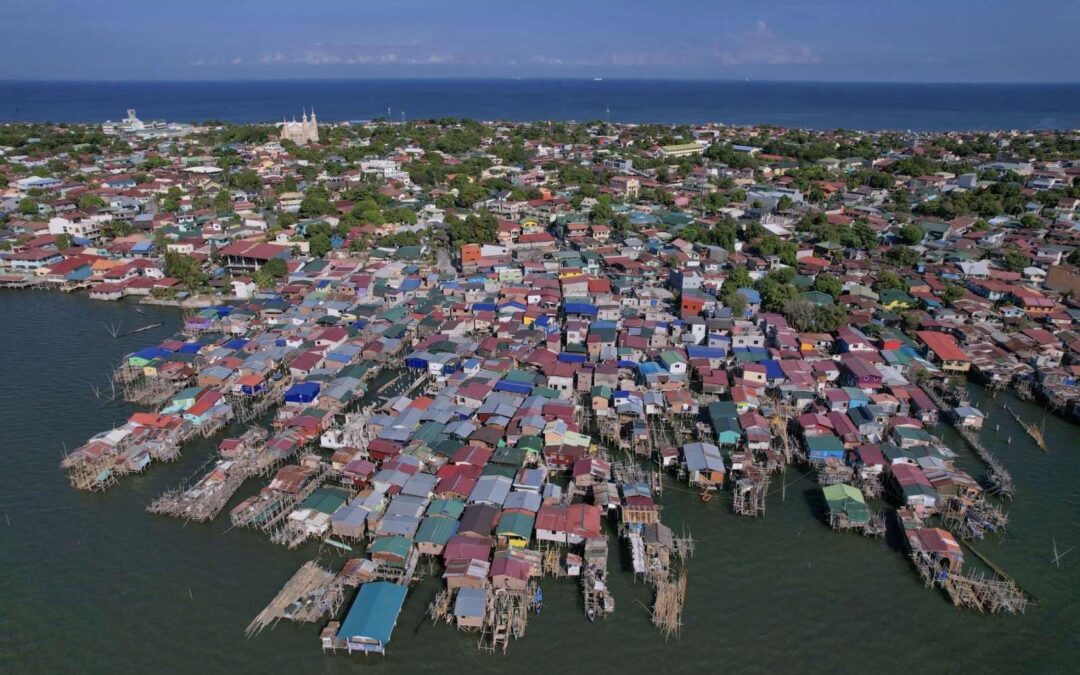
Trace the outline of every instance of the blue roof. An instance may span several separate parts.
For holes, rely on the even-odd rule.
[[[759,363],[765,367],[767,376],[770,379],[782,379],[786,377],[777,360],[770,359],[762,361]]]
[[[736,291],[745,297],[749,303],[756,304],[761,303],[761,295],[757,290],[750,288],[740,288]]]
[[[727,355],[727,350],[721,347],[708,347],[695,345],[687,346],[687,354],[690,359],[701,358],[723,358]]]
[[[581,363],[586,361],[586,354],[562,352],[558,354],[558,361],[569,363]]]
[[[596,316],[598,313],[598,308],[594,305],[586,303],[566,303],[564,307],[566,314],[583,314],[591,316]]]
[[[201,344],[197,342],[190,343],[186,343],[180,347],[178,351],[181,353],[194,354],[198,353],[201,348]]]
[[[339,629],[338,637],[343,639],[356,638],[364,638],[376,641],[382,645],[388,644],[402,607],[408,589],[404,586],[383,581],[364,583]]]
[[[284,397],[286,402],[292,402],[307,403],[312,401],[318,396],[320,389],[319,383],[315,382],[301,382],[292,385],[286,392]]]
[[[244,348],[249,341],[245,339],[240,338],[236,338],[225,343],[224,347],[228,349],[237,350]]]
[[[134,353],[130,356],[137,358],[148,360],[164,357],[173,353],[170,350],[159,347],[148,347]]]
[[[153,243],[149,241],[141,241],[135,243],[132,247],[132,251],[137,252],[150,252],[153,248]]]
[[[508,381],[506,380],[499,380],[494,386],[494,391],[508,391],[513,393],[528,394],[532,392],[532,386],[528,384]]]
[[[419,279],[415,279],[407,278],[402,281],[401,286],[401,291],[413,291],[419,288],[421,283]]]

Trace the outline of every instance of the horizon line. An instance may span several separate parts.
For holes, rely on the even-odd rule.
[[[95,78],[79,79],[57,78],[0,78],[0,84],[186,84],[278,82],[341,82],[356,81],[360,82],[379,81],[512,81],[594,82],[615,81],[624,82],[683,82],[729,84],[838,84],[948,86],[952,85],[1007,86],[1080,86],[1080,80],[1033,80],[1029,81],[995,80],[920,80],[802,79],[673,77],[573,76],[477,76],[360,76],[288,77],[192,78]]]

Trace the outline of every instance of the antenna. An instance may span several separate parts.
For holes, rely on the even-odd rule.
[[[609,127],[610,125],[610,108],[609,104],[606,108],[606,122]]]

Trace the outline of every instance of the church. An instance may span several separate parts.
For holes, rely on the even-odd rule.
[[[281,125],[280,136],[281,141],[289,140],[299,145],[306,145],[309,143],[317,143],[319,138],[318,133],[318,126],[314,108],[309,119],[305,110],[299,123],[294,118],[291,122],[283,121]]]

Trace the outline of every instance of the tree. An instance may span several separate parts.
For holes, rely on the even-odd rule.
[[[302,218],[307,218],[334,213],[336,209],[325,195],[313,191],[303,198],[299,208],[299,216]]]
[[[162,202],[162,209],[166,211],[172,212],[179,211],[181,195],[182,195],[181,191],[178,187],[174,186],[169,188]]]
[[[130,222],[122,220],[111,220],[108,227],[112,237],[124,237],[130,235],[133,231],[134,228]]]
[[[446,220],[450,225],[450,235],[451,241],[455,247],[459,247],[463,244],[476,243],[487,243],[495,240],[497,232],[497,219],[488,212],[484,211],[479,216],[471,214],[464,220],[456,218]]]
[[[755,285],[761,294],[763,308],[769,311],[778,312],[782,311],[786,302],[797,297],[798,293],[797,289],[790,283],[782,283],[773,278],[766,276]]]
[[[320,232],[308,240],[309,246],[309,253],[314,257],[321,258],[332,249],[331,241],[328,235]]]
[[[876,279],[873,284],[873,289],[878,292],[891,289],[899,289],[903,287],[903,282],[893,271],[886,270],[879,272]]]
[[[247,170],[235,173],[230,175],[229,182],[232,187],[236,189],[251,193],[255,193],[261,191],[262,187],[262,180],[255,171]]]
[[[59,250],[64,250],[72,247],[73,243],[70,234],[63,233],[58,235],[55,242],[56,246]]]
[[[220,190],[215,196],[213,202],[213,208],[218,213],[226,213],[232,211],[232,201],[229,192],[225,190]]]
[[[903,245],[897,245],[890,248],[884,255],[886,259],[898,265],[909,267],[913,266],[919,261],[920,257],[919,253],[913,249]]]
[[[1026,229],[1037,229],[1043,226],[1043,221],[1036,215],[1030,213],[1023,215],[1020,219],[1020,225]]]
[[[905,244],[912,245],[918,244],[923,240],[924,234],[921,228],[914,224],[910,223],[906,223],[899,229],[899,237]]]
[[[104,200],[100,196],[86,193],[80,196],[78,200],[78,207],[81,211],[85,211],[102,208],[106,205]]]
[[[165,253],[164,262],[165,275],[177,279],[181,284],[194,291],[201,289],[206,285],[208,277],[201,269],[198,262],[193,258],[170,251]]]
[[[794,202],[791,198],[786,195],[782,195],[778,201],[776,206],[776,210],[782,212],[788,211],[790,209],[794,206]]]
[[[265,271],[274,279],[280,279],[286,277],[288,274],[288,268],[284,260],[280,258],[272,258],[265,263],[261,269]]]
[[[27,197],[20,200],[18,204],[18,210],[21,215],[37,215],[39,211],[38,205],[34,200]]]
[[[591,208],[589,215],[590,222],[606,223],[615,215],[609,200],[601,199]]]
[[[800,331],[808,331],[813,329],[814,325],[814,304],[803,298],[793,298],[784,302],[783,307],[783,314],[791,326]]]
[[[835,304],[814,307],[814,319],[815,323],[814,330],[820,332],[834,332],[848,323],[848,315],[846,310],[842,305]]]
[[[265,266],[255,271],[252,276],[253,280],[260,289],[265,289],[272,288],[274,284],[274,279],[272,275],[267,272]]]
[[[945,287],[942,292],[942,298],[946,303],[950,305],[965,295],[965,291],[963,287],[957,284],[946,283]]]
[[[743,294],[735,292],[731,294],[725,301],[725,303],[731,310],[733,318],[740,318],[744,316],[747,305],[747,299]]]
[[[1003,261],[1005,266],[1008,270],[1016,272],[1022,271],[1028,264],[1029,260],[1017,248],[1011,247],[1005,251]]]
[[[842,291],[843,285],[840,280],[833,276],[824,274],[819,274],[814,278],[813,289],[820,292],[826,293],[834,298],[838,297]]]

